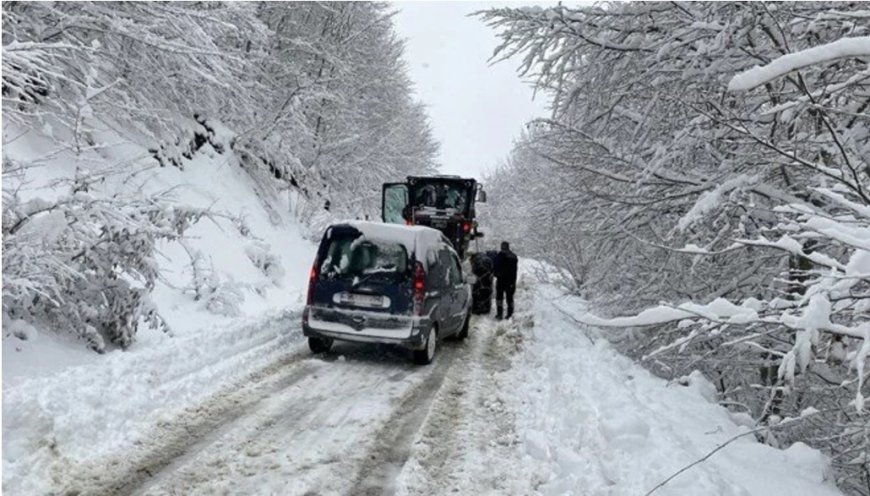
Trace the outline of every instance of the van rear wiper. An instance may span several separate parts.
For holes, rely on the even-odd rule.
[[[379,275],[376,273],[372,273],[358,279],[356,282],[352,283],[352,288],[356,288],[363,283],[367,281],[376,275]]]
[[[387,276],[393,272],[387,271],[380,271],[378,272],[372,272],[360,278],[352,284],[352,288],[356,288],[363,283],[377,276]]]

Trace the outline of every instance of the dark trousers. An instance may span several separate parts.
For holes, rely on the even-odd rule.
[[[503,314],[503,300],[506,296],[507,304],[507,311],[506,318],[510,318],[512,316],[514,308],[514,303],[515,283],[502,283],[498,279],[496,286],[496,293],[497,315],[500,318]]]

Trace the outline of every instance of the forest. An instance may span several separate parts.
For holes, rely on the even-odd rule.
[[[698,2],[694,3],[610,3],[588,7],[498,8],[478,13],[501,37],[493,60],[515,64],[551,102],[552,116],[531,122],[508,158],[486,179],[493,205],[486,220],[494,231],[512,236],[523,253],[553,263],[565,272],[562,284],[593,302],[593,311],[584,322],[606,328],[605,335],[660,375],[674,380],[698,368],[716,383],[721,404],[771,428],[767,443],[781,446],[800,440],[830,453],[841,488],[870,495],[870,428],[865,405],[870,371],[865,367],[870,345],[870,12],[857,3]]]

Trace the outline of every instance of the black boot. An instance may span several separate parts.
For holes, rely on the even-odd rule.
[[[502,320],[503,316],[503,311],[501,306],[499,306],[497,307],[496,320]]]

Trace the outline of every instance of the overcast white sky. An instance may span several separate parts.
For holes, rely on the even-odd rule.
[[[480,178],[482,172],[493,167],[510,152],[513,139],[519,136],[525,122],[535,117],[546,115],[546,103],[543,94],[532,100],[532,87],[521,81],[516,72],[518,61],[505,61],[491,66],[487,62],[497,44],[494,32],[475,17],[466,17],[471,12],[505,4],[497,2],[396,2],[392,5],[400,11],[394,19],[399,35],[406,39],[406,57],[411,77],[415,83],[418,98],[426,104],[435,136],[441,144],[442,173]],[[523,2],[511,2],[510,6],[520,6]]]

